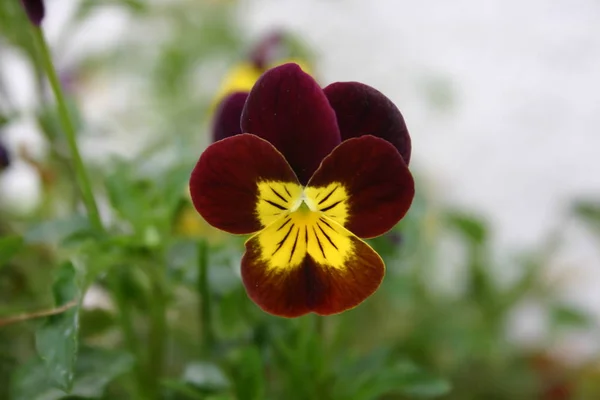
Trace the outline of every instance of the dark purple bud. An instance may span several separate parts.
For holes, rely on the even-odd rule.
[[[45,15],[45,8],[43,0],[21,0],[21,1],[29,19],[35,26],[40,26],[41,23]]]
[[[213,122],[213,142],[240,134],[242,131],[240,123],[242,113],[248,94],[247,92],[235,92],[224,98],[215,113],[215,116]]]
[[[6,148],[1,142],[0,145],[0,172],[10,166],[10,156],[7,149]]]
[[[263,70],[267,68],[274,60],[278,58],[278,54],[277,53],[281,51],[281,46],[284,37],[282,33],[283,32],[275,31],[263,38],[249,54],[249,58],[252,64],[258,69]]]
[[[389,240],[392,244],[396,246],[400,246],[403,244],[404,240],[403,235],[400,233],[395,231],[391,231],[386,234],[386,235]]]

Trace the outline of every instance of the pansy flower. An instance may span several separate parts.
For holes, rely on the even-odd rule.
[[[249,297],[265,311],[280,316],[295,317],[311,312],[323,315],[335,314],[357,306],[375,291],[383,279],[385,267],[381,258],[363,239],[379,236],[391,229],[408,211],[414,195],[414,182],[407,165],[410,157],[410,139],[401,114],[391,101],[375,89],[357,82],[338,82],[321,89],[314,79],[295,64],[285,64],[265,72],[249,93],[229,96],[221,107],[221,124],[234,126],[238,120],[241,126],[229,136],[210,145],[202,154],[191,175],[190,190],[194,206],[206,221],[215,227],[233,234],[252,234],[245,244],[246,250],[241,263],[242,279]],[[241,116],[235,113],[241,106]]]

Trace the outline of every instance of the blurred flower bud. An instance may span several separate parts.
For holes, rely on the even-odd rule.
[[[8,151],[5,146],[1,143],[0,144],[0,171],[1,171],[7,168],[10,164],[10,156]]]
[[[43,0],[21,0],[21,1],[29,19],[34,25],[39,27],[45,15],[45,8]]]
[[[276,31],[264,37],[250,53],[248,57],[250,61],[258,70],[266,70],[274,60],[281,58],[281,54],[283,45],[283,32]]]

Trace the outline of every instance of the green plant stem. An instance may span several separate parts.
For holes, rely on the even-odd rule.
[[[150,306],[150,327],[148,340],[149,346],[149,351],[147,361],[147,380],[149,399],[160,399],[160,383],[163,375],[165,364],[165,356],[167,332],[166,303],[166,299],[161,282],[154,281],[151,286],[152,290],[152,297],[154,300]],[[146,266],[151,268],[152,266]]]
[[[208,244],[202,239],[198,244],[197,248],[198,264],[198,287],[197,287],[200,299],[200,308],[199,306],[200,315],[202,344],[203,354],[208,354],[212,351],[214,343],[214,333],[212,329],[212,313],[211,296],[208,279]]]
[[[144,398],[144,384],[145,380],[143,371],[139,364],[139,360],[141,360],[142,354],[139,338],[138,340],[133,324],[135,318],[131,312],[131,306],[128,301],[123,287],[121,281],[122,277],[122,273],[114,273],[108,275],[108,282],[113,295],[117,307],[119,324],[120,324],[126,346],[128,347],[129,351],[138,361],[135,367],[135,382],[133,386],[135,390],[134,397],[136,399]]]
[[[68,110],[67,104],[58,78],[44,34],[41,28],[33,26],[33,29],[35,41],[40,55],[39,59],[47,77],[57,102],[57,109],[60,121],[65,134],[72,160],[78,186],[90,220],[94,228],[100,231],[104,230],[96,202],[86,168],[81,157],[77,143],[75,130],[73,122]]]

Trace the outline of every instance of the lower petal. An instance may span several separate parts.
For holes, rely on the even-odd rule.
[[[272,224],[246,242],[246,252],[242,260],[242,277],[249,297],[265,311],[283,317],[297,317],[310,312],[322,315],[336,314],[355,307],[376,291],[382,281],[385,271],[384,263],[377,253],[367,244],[338,224],[315,213],[305,218],[292,215]]]

